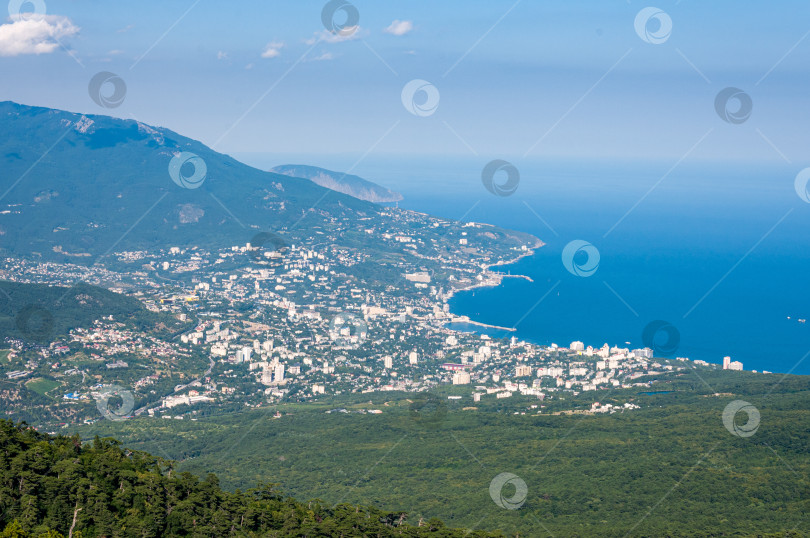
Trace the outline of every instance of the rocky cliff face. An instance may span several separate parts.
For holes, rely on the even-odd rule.
[[[395,202],[403,199],[401,194],[355,175],[346,174],[312,166],[302,165],[284,165],[273,168],[270,172],[306,179],[320,186],[363,200],[377,203],[386,202]]]

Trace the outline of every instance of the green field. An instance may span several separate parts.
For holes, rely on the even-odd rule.
[[[55,380],[40,378],[30,380],[26,384],[27,388],[43,396],[48,396],[48,393],[61,386],[60,382]]]
[[[319,497],[328,503],[361,502],[385,509],[409,511],[411,521],[439,517],[451,526],[490,530],[499,528],[510,535],[539,536],[552,532],[555,536],[646,536],[761,535],[795,530],[807,533],[810,529],[803,515],[810,512],[810,381],[805,377],[791,377],[779,382],[779,376],[715,373],[703,376],[713,390],[692,378],[674,378],[671,384],[655,388],[675,392],[650,395],[632,391],[642,409],[607,415],[537,415],[527,409],[531,400],[515,398],[472,404],[471,400],[446,401],[423,417],[412,411],[413,393],[364,395],[353,403],[384,411],[380,415],[324,412],[337,407],[351,409],[350,400],[281,406],[195,421],[152,419],[100,423],[82,433],[116,434],[128,446],[180,461],[178,468],[201,476],[215,471],[226,488],[248,488],[261,481],[280,482],[282,490],[299,498]],[[724,408],[734,400],[747,400],[761,412],[761,423],[755,435],[745,438],[732,435],[721,420]],[[517,511],[496,506],[489,489],[494,478],[504,472],[516,475],[527,484],[525,502]],[[582,408],[589,408],[594,394],[577,399]],[[506,485],[501,493],[507,499],[516,492],[515,485]],[[272,419],[277,409],[285,416]]]

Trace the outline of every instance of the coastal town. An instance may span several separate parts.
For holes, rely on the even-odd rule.
[[[115,263],[91,266],[7,259],[0,272],[0,279],[63,285],[80,280],[137,298],[146,310],[187,324],[182,333],[161,337],[108,316],[43,345],[6,338],[9,349],[0,361],[6,385],[0,394],[10,415],[32,413],[24,393],[32,390],[47,401],[49,423],[91,422],[105,418],[119,421],[134,416],[183,418],[235,409],[322,399],[334,396],[392,391],[431,392],[441,387],[452,387],[452,397],[473,401],[522,397],[538,412],[561,395],[651,386],[657,376],[698,367],[715,368],[704,361],[655,357],[651,348],[631,349],[612,345],[591,346],[581,342],[541,345],[525,342],[512,335],[493,337],[511,329],[487,326],[450,313],[448,301],[458,291],[499,284],[506,275],[494,269],[530,254],[543,243],[514,244],[510,257],[475,257],[476,238],[488,233],[486,225],[467,223],[447,230],[441,239],[370,227],[363,232],[412,255],[396,265],[398,278],[387,284],[353,271],[370,260],[370,253],[317,243],[288,244],[275,234],[258,235],[250,242],[210,252],[200,247],[117,252]],[[432,230],[445,226],[419,214],[400,212]],[[422,254],[426,245],[444,241],[443,254],[432,259]],[[728,359],[723,368],[742,369],[742,365]],[[474,327],[475,331],[455,330],[458,323]],[[616,407],[597,407],[593,411],[617,411]]]

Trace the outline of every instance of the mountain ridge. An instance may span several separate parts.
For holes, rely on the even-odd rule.
[[[302,228],[323,224],[327,217],[338,218],[364,217],[377,211],[374,205],[297,178],[258,170],[169,129],[150,126],[136,121],[29,106],[6,101],[0,103],[0,126],[6,135],[0,141],[0,215],[0,246],[11,254],[37,254],[43,258],[96,260],[111,244],[135,250],[166,236],[181,245],[191,245],[200,237],[217,246],[245,244],[260,230],[281,230],[292,225]],[[169,165],[174,158],[191,154],[201,159],[206,173],[199,185],[186,189],[181,183],[191,172],[179,166],[180,183],[173,181]]]
[[[404,222],[407,211],[385,207],[318,185],[310,180],[259,170],[168,129],[101,115],[90,115],[0,101],[0,129],[6,135],[0,139],[0,248],[6,256],[33,256],[44,260],[85,264],[99,263],[113,252],[135,252],[155,247],[203,247],[210,251],[250,243],[260,233],[275,233],[288,242],[311,240],[314,235],[322,235],[336,246],[352,248],[377,248],[368,235],[341,228],[348,222],[389,228],[392,214]],[[537,237],[489,226],[481,236],[484,255],[503,254],[516,244],[537,244]],[[423,226],[425,237],[449,245],[448,230],[459,233],[463,223],[431,217],[434,228]],[[440,223],[445,237],[432,230]]]
[[[338,172],[315,166],[298,164],[289,164],[273,167],[270,172],[303,178],[323,187],[352,196],[359,199],[376,203],[397,202],[403,199],[403,195],[356,175]]]

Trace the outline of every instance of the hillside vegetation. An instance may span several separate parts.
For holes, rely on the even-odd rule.
[[[118,321],[131,323],[137,327],[167,336],[187,328],[187,324],[179,323],[170,316],[150,312],[135,298],[116,293],[100,287],[81,283],[71,286],[50,286],[45,284],[12,282],[0,280],[0,348],[6,338],[16,339],[27,343],[45,345],[64,337],[73,329],[90,327],[98,319],[111,316]]]
[[[304,504],[281,494],[273,484],[262,484],[245,492],[226,492],[220,488],[218,478],[212,474],[201,480],[191,474],[175,472],[173,463],[143,452],[125,450],[115,439],[97,439],[83,446],[78,437],[48,436],[20,424],[0,419],[0,522],[6,529],[0,536],[48,536],[71,535],[75,537],[116,536],[158,537],[163,536],[332,536],[481,537],[498,535],[449,529],[436,519],[417,527],[406,524],[407,514],[345,504],[330,507],[316,500]]]
[[[763,536],[769,533],[808,533],[810,506],[810,382],[806,376],[785,377],[738,372],[701,373],[710,388],[694,375],[676,376],[646,393],[635,391],[632,398],[642,408],[611,414],[553,414],[552,403],[537,416],[539,400],[517,397],[473,403],[468,394],[461,400],[445,400],[421,418],[419,395],[404,393],[372,394],[305,404],[292,404],[196,420],[143,419],[95,424],[86,431],[119,436],[130,446],[151,450],[179,460],[178,468],[203,476],[208,471],[219,473],[226,488],[246,487],[260,480],[272,480],[293,495],[306,498],[316,495],[327,503],[346,502],[372,503],[380,509],[404,509],[416,517],[437,517],[453,526],[501,530],[511,536],[618,536]],[[757,431],[750,437],[734,436],[722,423],[725,406],[736,400],[748,401],[761,412]],[[528,486],[524,504],[517,510],[504,509],[492,501],[491,481],[503,472],[516,474]],[[600,391],[564,397],[569,409],[588,410],[595,399],[603,403],[626,401],[628,393]],[[739,413],[735,423],[746,423],[745,413]],[[383,411],[380,415],[361,412],[371,409]],[[502,495],[511,496],[515,490],[506,488]]]

